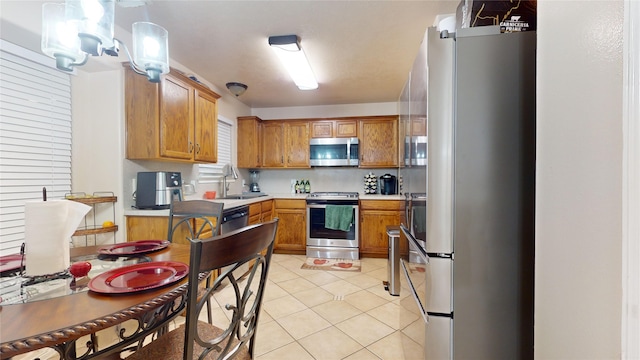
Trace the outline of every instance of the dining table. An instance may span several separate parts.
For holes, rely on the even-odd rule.
[[[75,284],[76,278],[66,280],[74,290],[62,295],[30,301],[24,300],[6,304],[0,303],[0,359],[9,359],[17,355],[44,348],[50,348],[56,351],[62,359],[87,359],[113,356],[124,349],[135,349],[147,336],[160,333],[167,328],[168,324],[184,311],[186,304],[188,275],[165,285],[153,288],[120,293],[96,292],[86,286],[87,279],[77,279],[81,285]],[[189,261],[190,245],[171,243],[161,249],[141,255],[145,262],[177,262],[188,265]],[[104,246],[72,247],[70,253],[71,263],[95,258],[99,251],[104,250]],[[109,328],[114,329],[116,339],[103,345],[96,333]],[[124,329],[121,324],[132,321],[137,325]]]

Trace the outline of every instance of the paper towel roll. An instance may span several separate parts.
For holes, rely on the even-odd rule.
[[[64,200],[49,201],[29,202],[25,203],[25,241],[26,245],[25,252],[25,259],[26,275],[31,276],[51,274],[63,271],[70,266],[70,239],[83,218],[92,207],[74,201]]]

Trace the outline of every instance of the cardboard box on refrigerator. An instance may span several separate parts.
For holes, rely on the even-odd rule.
[[[492,26],[499,25],[502,33],[503,32],[536,31],[537,17],[536,12],[537,4],[536,0],[462,0],[459,5],[457,11],[457,26],[460,28],[483,26]]]

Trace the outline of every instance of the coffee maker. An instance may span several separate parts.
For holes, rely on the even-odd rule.
[[[136,202],[135,207],[139,209],[169,209],[172,201],[176,200],[181,202],[182,198],[182,181],[180,172],[138,172],[137,177],[135,198]]]
[[[249,188],[250,192],[260,192],[260,189],[258,184],[259,176],[259,171],[257,170],[250,170],[249,173],[250,173],[251,183],[250,182]]]
[[[390,174],[386,174],[381,176],[380,177],[380,194],[387,195],[393,195],[397,194],[397,180],[396,176]]]

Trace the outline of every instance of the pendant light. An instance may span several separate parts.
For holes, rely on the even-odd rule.
[[[41,49],[44,54],[55,59],[57,68],[66,71],[72,71],[73,67],[84,65],[87,61],[88,55],[99,56],[105,54],[117,57],[121,46],[130,60],[130,67],[138,74],[146,75],[150,82],[159,82],[161,75],[169,72],[168,38],[168,32],[160,26],[149,22],[137,22],[132,25],[132,30],[134,53],[133,58],[124,43],[114,37],[114,20],[115,0],[66,0],[64,5],[60,4],[44,4],[42,8],[43,21]]]

